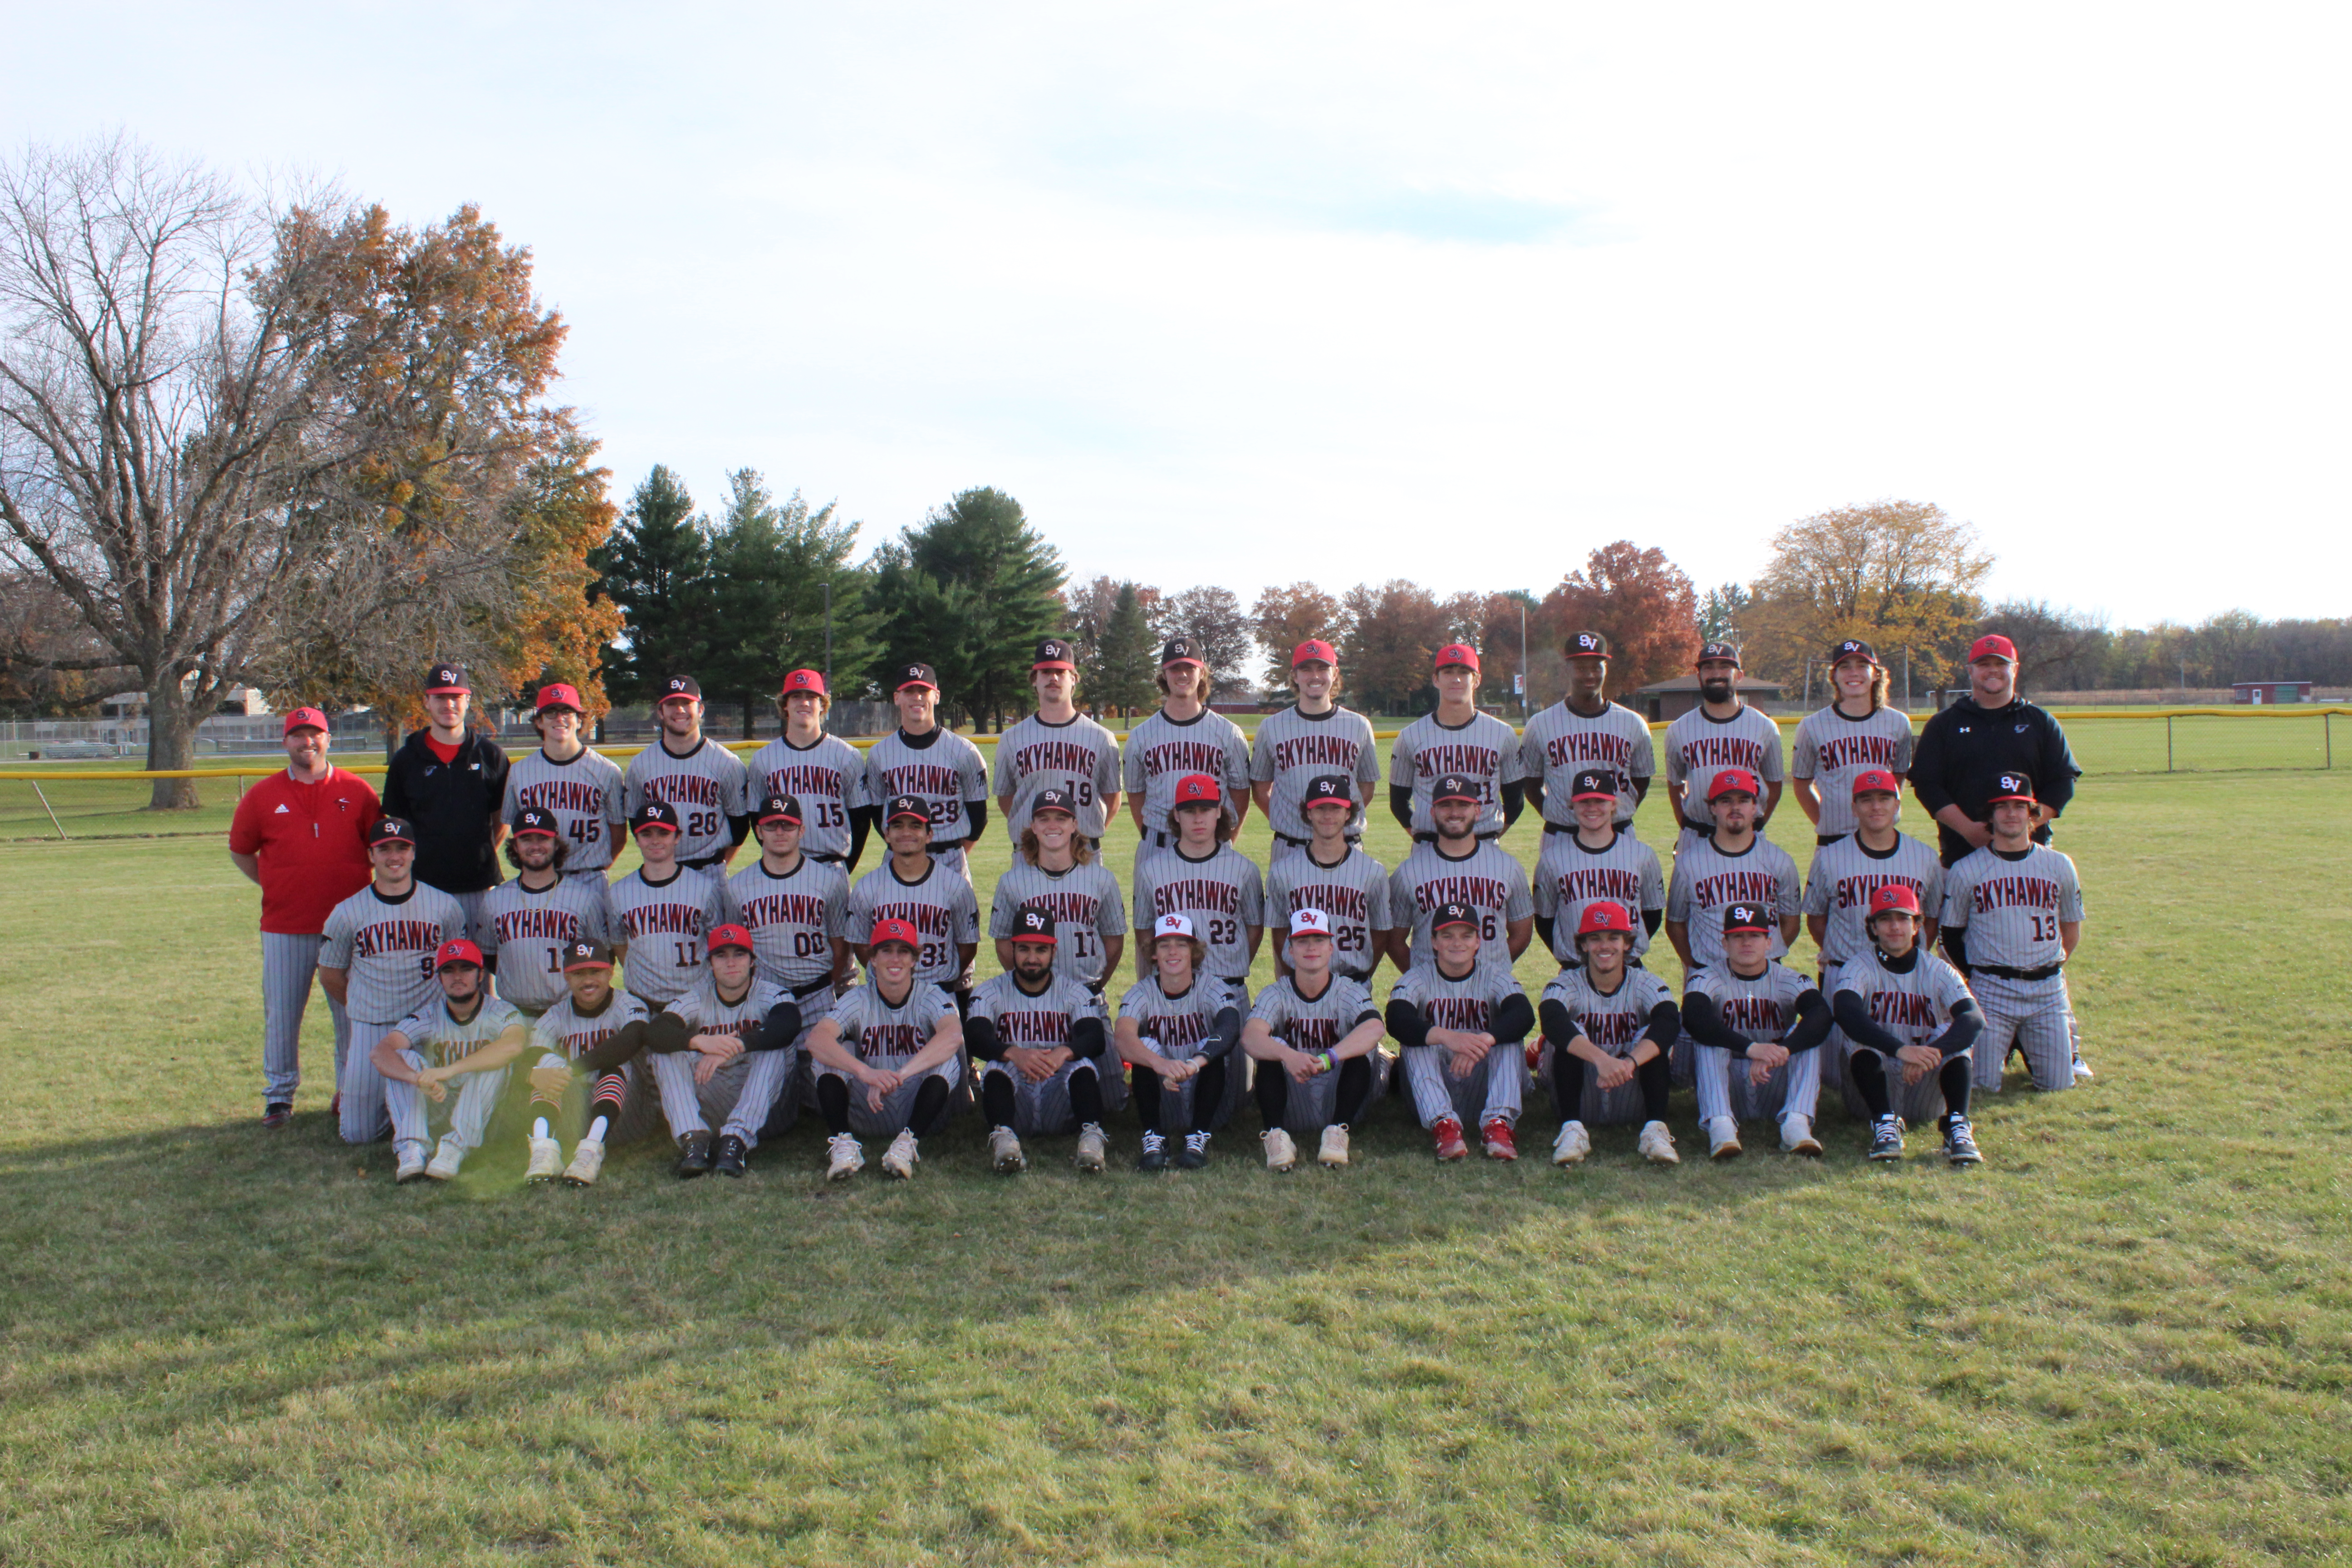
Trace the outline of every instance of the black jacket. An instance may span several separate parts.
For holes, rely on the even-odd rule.
[[[1908,778],[1915,794],[1931,814],[1956,804],[1974,821],[1988,820],[1994,778],[2002,771],[2022,771],[2033,779],[2038,800],[2055,815],[2070,802],[2080,773],[2059,722],[2046,710],[2020,698],[1994,710],[1979,707],[1970,694],[1927,719],[1916,745]],[[1944,861],[1948,866],[1971,847],[1959,834],[1938,823],[1939,840]],[[2045,843],[2050,837],[2046,828],[2035,836]]]
[[[500,814],[509,765],[502,748],[479,731],[468,729],[453,763],[444,765],[427,746],[425,731],[411,732],[388,766],[381,799],[386,815],[408,819],[417,837],[415,879],[447,892],[477,892],[501,881],[491,834]]]

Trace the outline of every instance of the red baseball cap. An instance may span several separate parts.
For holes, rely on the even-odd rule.
[[[1223,792],[1215,778],[1204,773],[1190,773],[1177,781],[1172,805],[1178,806],[1194,803],[1209,803],[1223,805]]]
[[[783,679],[780,697],[788,696],[795,692],[810,692],[821,696],[829,695],[824,676],[818,671],[804,668],[792,670]]]
[[[1434,656],[1433,668],[1440,669],[1455,667],[1465,668],[1475,673],[1481,668],[1477,652],[1466,644],[1454,643],[1440,648]]]
[[[881,918],[875,922],[868,939],[868,948],[877,947],[887,942],[898,942],[919,951],[921,945],[919,933],[911,921],[895,918]]]
[[[1763,791],[1755,774],[1746,769],[1729,768],[1718,772],[1711,782],[1706,798],[1710,802],[1727,793],[1743,792],[1760,800]]]
[[[1967,660],[1971,663],[1986,658],[1999,658],[2013,664],[2019,661],[2014,643],[2003,635],[1992,634],[1979,637],[1971,645]]]
[[[1899,783],[1891,772],[1882,769],[1867,769],[1856,775],[1850,791],[1851,795],[1857,797],[1866,794],[1880,793],[1900,795]]]
[[[318,708],[306,706],[291,710],[285,716],[281,734],[289,734],[298,728],[311,728],[325,731],[331,731],[331,726],[327,715]]]
[[[562,683],[552,683],[541,687],[536,697],[534,712],[558,708],[567,708],[576,711],[584,711],[579,692],[573,686]]]
[[[1308,662],[1320,662],[1337,667],[1338,661],[1336,651],[1328,642],[1318,639],[1310,639],[1297,646],[1292,661],[1293,668]]]
[[[1914,888],[1903,882],[1887,882],[1874,889],[1869,901],[1865,921],[1885,912],[1906,912],[1916,917],[1921,911],[1918,897]]]
[[[436,970],[453,964],[468,964],[478,968],[484,966],[481,950],[475,942],[465,939],[455,939],[443,942],[436,951],[435,962]]]
[[[1598,900],[1587,905],[1580,915],[1577,931],[1579,937],[1598,933],[1614,932],[1632,937],[1633,931],[1632,917],[1622,905],[1608,900]]]
[[[708,936],[708,952],[712,954],[730,949],[751,952],[756,951],[752,936],[750,931],[742,925],[730,922],[715,926]]]

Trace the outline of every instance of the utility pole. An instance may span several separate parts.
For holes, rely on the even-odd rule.
[[[1523,598],[1519,605],[1521,656],[1519,670],[1520,701],[1523,723],[1528,717],[1529,710],[1529,672],[1528,659],[1527,624],[1527,607]]]
[[[823,584],[825,622],[825,678],[827,693],[831,693],[834,682],[833,668],[834,647],[833,643],[833,593],[829,576]]]

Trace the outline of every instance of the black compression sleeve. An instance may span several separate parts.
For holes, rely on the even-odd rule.
[[[1941,942],[1955,967],[1964,974],[1969,971],[1965,947],[1965,926],[1946,926],[1939,929]]]
[[[1225,1058],[1238,1044],[1242,1026],[1242,1018],[1238,1008],[1230,1005],[1220,1010],[1214,1018],[1212,1036],[1203,1043],[1202,1055],[1218,1058]]]
[[[1538,1010],[1543,1038],[1554,1045],[1564,1048],[1581,1032],[1561,1001],[1547,997],[1540,1004]]]
[[[1108,1042],[1103,1020],[1087,1016],[1073,1022],[1067,1041],[1068,1047],[1076,1057],[1091,1060],[1101,1058]]]
[[[1828,1005],[1818,989],[1808,988],[1798,999],[1796,1005],[1796,1023],[1780,1043],[1792,1054],[1817,1047],[1824,1041],[1833,1023]]]
[[[966,801],[964,805],[970,830],[966,837],[969,840],[977,841],[985,831],[988,816],[988,803],[985,799],[978,801]]]
[[[1384,1020],[1387,1030],[1406,1049],[1427,1047],[1428,1024],[1421,1010],[1409,1001],[1392,998],[1388,1005]]]
[[[494,952],[484,954],[482,966],[486,973],[494,976],[498,973],[498,954]]]
[[[986,1016],[970,1016],[964,1022],[964,1037],[966,1047],[973,1058],[982,1060],[1003,1059],[1004,1047],[992,1019]]]
[[[1410,785],[1399,785],[1391,784],[1389,793],[1390,805],[1392,815],[1410,835],[1412,831],[1412,789]]]
[[[1701,1044],[1731,1051],[1735,1056],[1744,1058],[1751,1041],[1743,1034],[1730,1027],[1724,1020],[1712,997],[1702,992],[1685,993],[1680,1014],[1680,1021],[1684,1029]]]
[[[631,1021],[581,1058],[578,1064],[586,1073],[598,1074],[609,1071],[634,1058],[647,1045],[648,1026],[644,1019]]]
[[[846,871],[854,873],[879,815],[881,807],[866,805],[851,808],[849,815],[851,840],[845,861]]]
[[[1535,918],[1535,931],[1537,941],[1546,952],[1553,952],[1555,921],[1553,917],[1538,914]]]
[[[799,1038],[803,1026],[801,1010],[795,1002],[788,998],[772,1006],[753,1031],[743,1037],[746,1053],[778,1050],[789,1047]]]
[[[1506,831],[1516,822],[1525,807],[1524,790],[1526,780],[1507,782],[1501,785],[1501,799],[1505,818]]]
[[[1545,804],[1545,791],[1543,780],[1539,777],[1530,777],[1520,781],[1519,785],[1523,799],[1528,808],[1532,809],[1540,816]]]
[[[1664,914],[1663,909],[1651,910],[1646,909],[1642,911],[1642,919],[1647,934],[1654,937],[1660,929],[1663,921]]]
[[[731,846],[740,847],[749,837],[752,824],[751,816],[748,814],[741,816],[729,816]]]
[[[1885,1055],[1894,1055],[1902,1048],[1902,1042],[1870,1017],[1866,1002],[1858,993],[1841,990],[1834,995],[1832,1014],[1838,1027],[1853,1041]]]
[[[1524,993],[1515,992],[1494,1010],[1489,1030],[1494,1036],[1498,1045],[1520,1043],[1536,1023],[1534,1011]]]
[[[1671,999],[1660,1001],[1652,1011],[1644,1036],[1659,1047],[1661,1056],[1668,1055],[1679,1033],[1681,1023],[1680,1011]]]
[[[693,1031],[682,1017],[669,1011],[664,1011],[653,1018],[648,1025],[646,1042],[648,1050],[656,1054],[675,1054],[687,1049]]]
[[[1984,1020],[1976,1002],[1965,999],[1954,1005],[1950,1023],[1945,1032],[1929,1044],[1948,1059],[1970,1047],[1983,1031]]]

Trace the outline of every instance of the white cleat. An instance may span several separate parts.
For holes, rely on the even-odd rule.
[[[1107,1152],[1107,1138],[1102,1127],[1094,1123],[1087,1123],[1080,1130],[1075,1159],[1076,1169],[1087,1173],[1099,1173],[1105,1169]]]
[[[395,1182],[401,1184],[412,1183],[425,1176],[427,1168],[422,1144],[403,1142],[396,1146],[396,1159]]]
[[[901,1180],[911,1179],[919,1158],[917,1139],[910,1130],[902,1129],[895,1137],[882,1157],[881,1163],[884,1173]]]
[[[1591,1146],[1588,1131],[1580,1121],[1563,1122],[1555,1142],[1552,1157],[1554,1164],[1563,1166],[1581,1163],[1590,1154]]]
[[[1796,1113],[1783,1117],[1780,1125],[1780,1145],[1784,1152],[1819,1158],[1823,1152],[1822,1145],[1812,1134],[1810,1118]]]
[[[1665,1164],[1679,1164],[1679,1160],[1671,1133],[1664,1122],[1654,1121],[1644,1124],[1639,1134],[1637,1148],[1642,1156],[1652,1163]]]
[[[531,1184],[544,1184],[556,1178],[563,1166],[560,1142],[552,1137],[531,1137],[529,1141],[529,1161],[526,1172],[526,1181]]]
[[[1711,1119],[1706,1127],[1709,1142],[1709,1153],[1712,1160],[1722,1161],[1738,1158],[1743,1151],[1738,1139],[1737,1120],[1728,1116]]]
[[[1318,1163],[1330,1168],[1344,1167],[1349,1163],[1349,1130],[1344,1126],[1335,1124],[1327,1127],[1322,1132],[1318,1156]]]
[[[2077,1081],[2092,1081],[2095,1076],[2089,1064],[2078,1055],[2072,1058],[2072,1068],[2073,1078]]]
[[[584,1187],[593,1184],[600,1174],[605,1149],[603,1140],[583,1139],[576,1145],[573,1159],[562,1173],[561,1180],[569,1186]]]
[[[1018,1173],[1026,1170],[1026,1158],[1017,1137],[1010,1128],[998,1127],[991,1131],[988,1141],[988,1152],[992,1169],[999,1174]]]
[[[861,1144],[854,1135],[846,1132],[831,1136],[827,1142],[828,1161],[826,1178],[829,1182],[846,1180],[863,1169],[866,1162]]]
[[[1296,1167],[1297,1147],[1286,1130],[1278,1127],[1268,1130],[1263,1136],[1266,1168],[1271,1172],[1286,1173]]]

